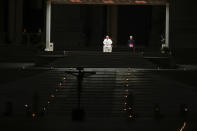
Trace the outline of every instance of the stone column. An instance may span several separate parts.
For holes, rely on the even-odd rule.
[[[105,25],[107,25],[106,29],[107,27],[107,33],[106,31],[107,34],[105,35],[111,35],[110,28],[110,22],[111,18],[110,20],[111,9],[110,11],[111,7],[112,6],[107,6],[107,15],[105,16],[107,16],[106,20],[107,24]]]
[[[15,13],[16,7],[15,9],[16,1],[18,0],[8,0],[8,40],[10,43],[14,43],[15,41],[15,36],[16,34],[15,29],[16,25],[15,27],[16,22],[15,19],[16,15],[15,17]]]
[[[4,17],[5,19],[4,14],[5,16],[4,7],[6,6],[4,2],[1,0],[0,1],[0,44],[4,43],[3,42],[3,38],[4,26],[5,26],[4,23]]]
[[[169,46],[169,3],[167,3],[166,6],[166,22],[165,29],[166,27],[165,32],[165,43],[168,48]]]
[[[149,48],[156,50],[160,49],[161,47],[161,27],[162,29],[161,25],[161,21],[160,17],[161,13],[161,8],[159,7],[153,6],[152,9],[152,16],[151,25],[152,25],[149,38],[150,38],[149,41]]]
[[[15,19],[16,23],[16,27],[15,28],[16,32],[15,37],[16,35],[16,42],[17,44],[21,44],[22,43],[22,39],[23,25],[23,0],[16,0],[16,13],[15,11],[16,15]]]
[[[112,37],[114,45],[115,44],[117,43],[117,34],[118,22],[117,24],[118,20],[118,7],[116,6],[108,6],[107,9],[107,35],[110,35]]]
[[[46,46],[45,51],[49,51],[50,40],[51,30],[51,0],[47,0],[46,3],[47,1],[46,6]]]

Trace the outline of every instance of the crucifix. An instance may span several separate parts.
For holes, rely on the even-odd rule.
[[[77,105],[77,109],[73,111],[73,116],[75,120],[82,120],[84,115],[84,112],[81,108],[80,110],[81,106],[80,108],[81,100],[80,102],[82,89],[82,84],[84,77],[86,77],[96,74],[96,72],[92,71],[84,71],[84,68],[82,67],[77,67],[76,69],[79,71],[65,71],[66,74],[69,74],[76,77],[77,79],[77,84],[78,82],[77,87],[77,99],[78,97],[77,101],[78,99]]]

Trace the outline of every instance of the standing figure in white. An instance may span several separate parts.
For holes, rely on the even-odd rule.
[[[103,44],[103,52],[112,52],[112,40],[108,37],[110,36],[106,36],[106,37],[103,42],[104,46]]]

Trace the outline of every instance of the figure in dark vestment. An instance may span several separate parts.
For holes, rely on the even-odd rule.
[[[133,36],[130,36],[129,40],[128,41],[128,45],[131,50],[132,48],[133,53],[135,53],[135,47],[136,49],[135,44],[135,39],[134,41]]]

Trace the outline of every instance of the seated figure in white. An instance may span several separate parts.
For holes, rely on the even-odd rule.
[[[106,37],[103,42],[104,46],[103,44],[103,52],[112,52],[112,40],[108,37],[110,36],[106,36]]]

